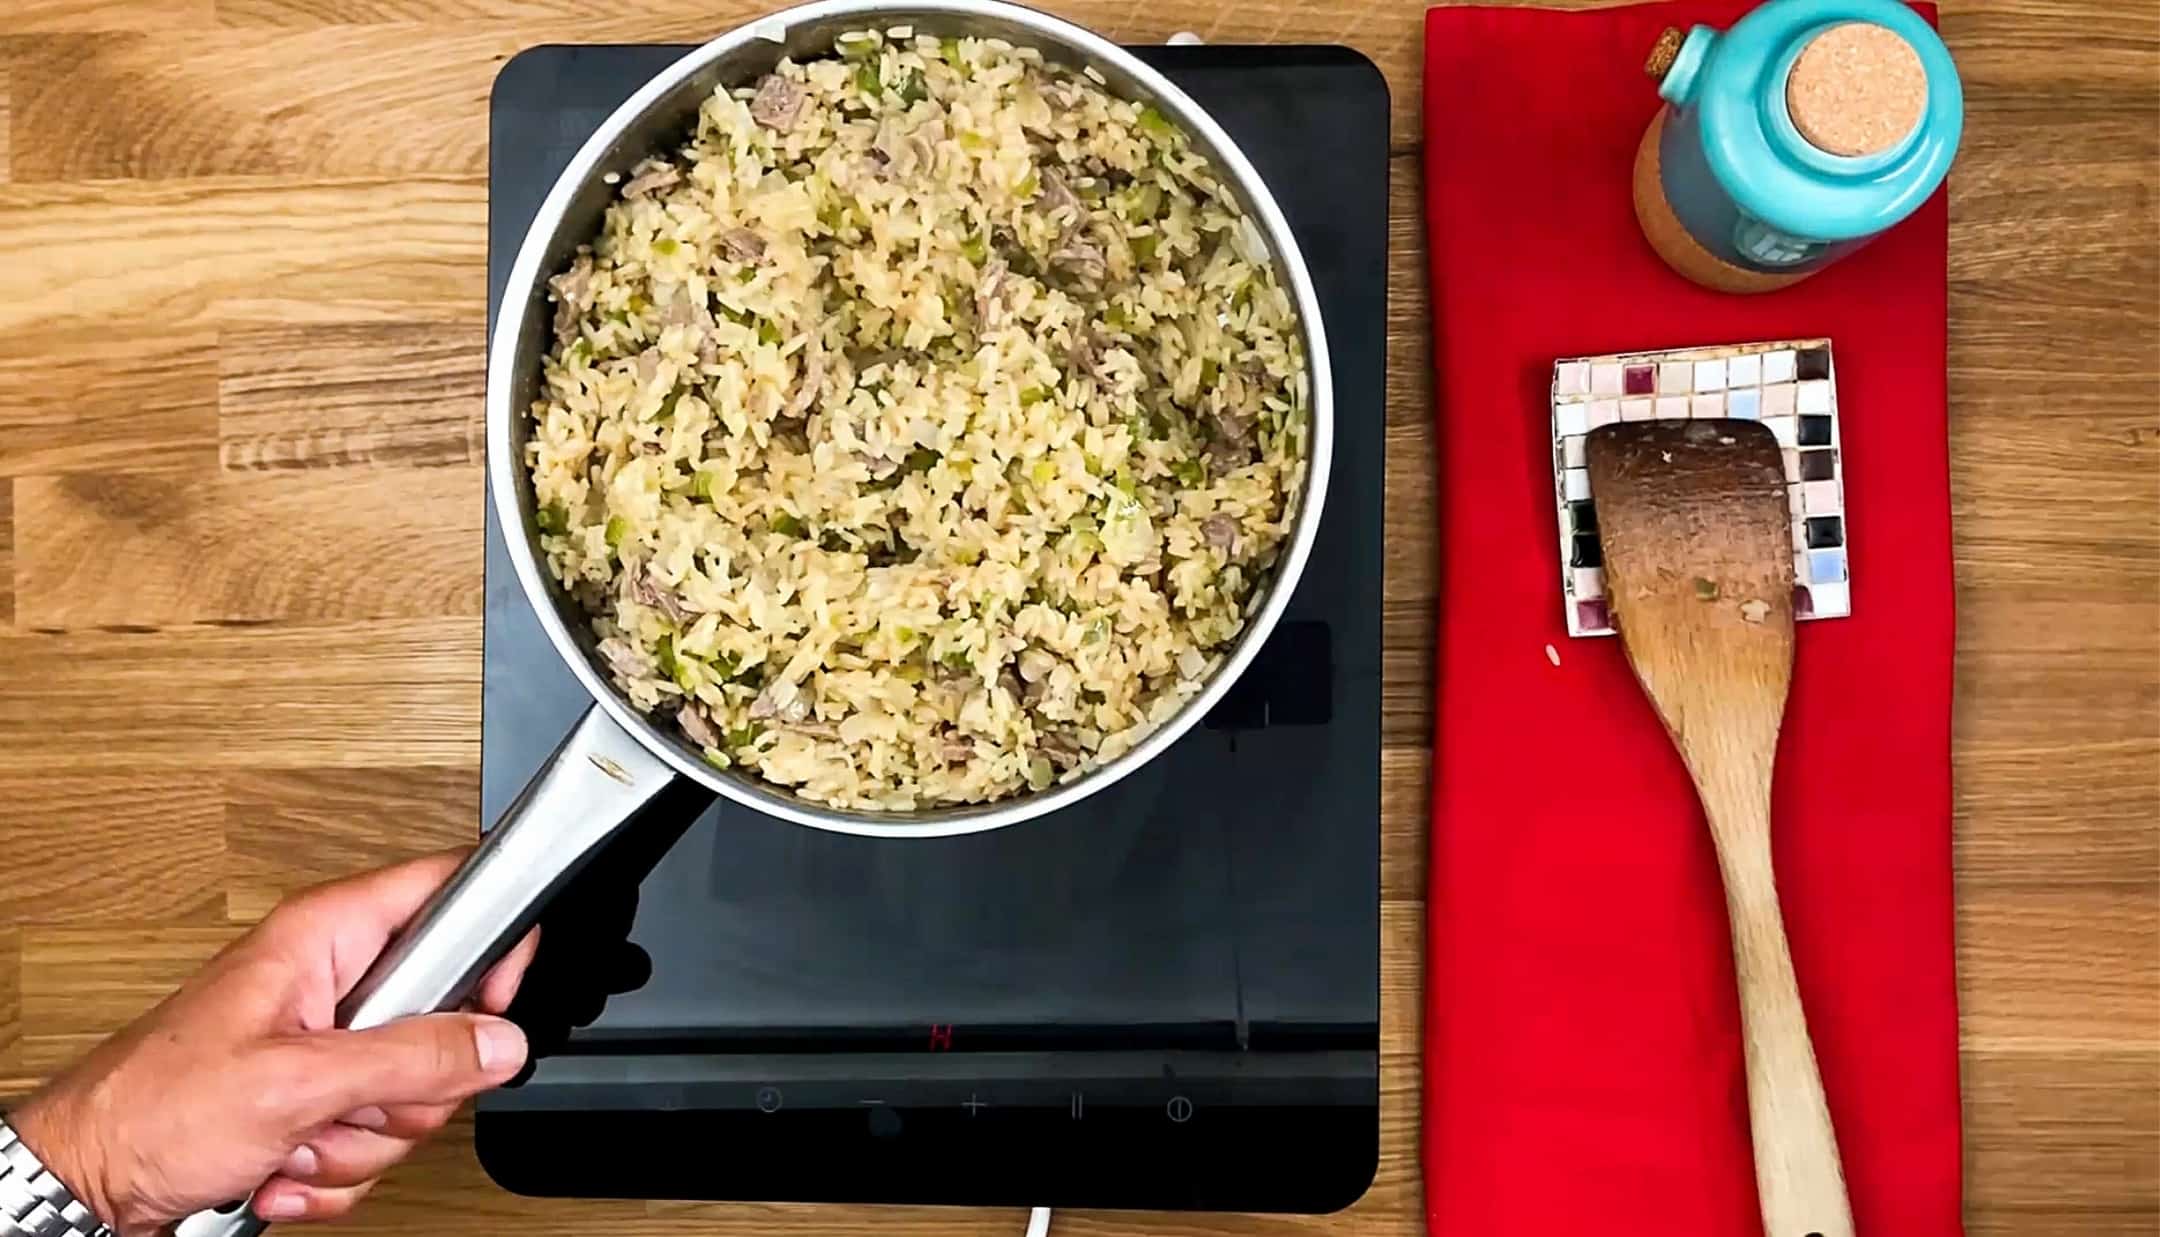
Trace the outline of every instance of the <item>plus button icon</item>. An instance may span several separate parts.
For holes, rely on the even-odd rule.
[[[976,1116],[981,1108],[989,1106],[979,1099],[975,1093],[971,1093],[969,1100],[963,1103],[962,1107],[967,1109],[971,1117]]]

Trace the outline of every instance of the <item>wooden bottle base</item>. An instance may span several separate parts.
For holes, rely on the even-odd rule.
[[[1781,274],[1753,271],[1723,261],[1700,244],[1684,227],[1664,194],[1661,175],[1661,140],[1668,112],[1662,110],[1645,131],[1634,161],[1632,198],[1641,229],[1655,251],[1675,272],[1707,288],[1730,293],[1751,294],[1778,290],[1799,282],[1812,272]]]

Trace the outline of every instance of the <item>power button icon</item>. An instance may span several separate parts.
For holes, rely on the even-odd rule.
[[[782,1107],[783,1099],[782,1093],[777,1087],[765,1086],[758,1090],[755,1097],[755,1104],[759,1111],[770,1114],[777,1111]]]
[[[1192,1102],[1185,1096],[1175,1096],[1166,1103],[1166,1115],[1171,1122],[1181,1124],[1188,1122],[1193,1115],[1194,1109]]]

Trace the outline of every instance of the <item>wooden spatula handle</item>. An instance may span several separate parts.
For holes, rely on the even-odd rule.
[[[1765,1237],[1853,1237],[1853,1225],[1835,1137],[1796,982],[1775,885],[1769,842],[1767,768],[1759,793],[1749,788],[1713,797],[1710,787],[1702,787],[1726,889],[1742,1022],[1754,1158]]]

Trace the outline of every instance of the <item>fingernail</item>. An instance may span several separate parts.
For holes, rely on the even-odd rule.
[[[344,1124],[371,1130],[378,1130],[387,1126],[388,1118],[385,1110],[375,1106],[367,1106],[355,1110],[345,1115],[340,1121]]]
[[[526,1051],[525,1036],[515,1024],[499,1018],[482,1017],[475,1020],[474,1032],[479,1065],[483,1072],[491,1074],[510,1071],[522,1065]]]
[[[295,1148],[289,1155],[280,1171],[287,1176],[297,1178],[311,1177],[316,1171],[319,1163],[318,1156],[310,1146],[304,1144]]]
[[[297,1193],[278,1193],[272,1197],[262,1210],[265,1217],[271,1219],[290,1219],[300,1217],[306,1211],[306,1199]]]

